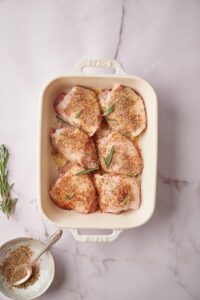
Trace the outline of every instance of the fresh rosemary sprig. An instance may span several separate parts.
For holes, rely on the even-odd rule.
[[[109,167],[113,157],[115,149],[114,150],[114,146],[113,145],[109,153],[106,157],[103,157],[104,161],[105,164],[107,168]]]
[[[93,168],[85,170],[83,170],[79,172],[78,172],[74,175],[84,175],[95,171],[99,168],[97,167],[98,168]]]
[[[75,118],[79,118],[82,112],[82,110],[81,110],[77,112],[76,111]]]
[[[106,109],[103,114],[103,116],[107,116],[108,115],[114,111],[114,105],[109,106],[111,107],[106,108]]]
[[[130,196],[130,194],[127,194],[123,201],[122,200],[121,205],[128,205],[131,199]]]
[[[73,193],[71,194],[67,194],[65,197],[66,200],[71,200],[74,195]]]
[[[11,194],[11,190],[14,184],[12,184],[10,185],[8,181],[8,174],[7,165],[9,157],[9,153],[8,150],[5,145],[1,145],[0,148],[0,193],[1,197],[0,204],[0,210],[9,218],[12,212],[15,207],[17,200],[16,198],[12,198]]]

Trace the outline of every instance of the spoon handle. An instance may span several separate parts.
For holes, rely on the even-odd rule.
[[[63,231],[61,230],[59,230],[53,234],[49,240],[47,244],[39,253],[33,261],[32,264],[33,265],[41,256],[46,251],[61,238]]]

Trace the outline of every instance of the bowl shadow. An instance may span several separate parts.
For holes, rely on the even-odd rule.
[[[52,252],[55,262],[55,276],[53,281],[50,287],[46,293],[45,294],[45,299],[48,299],[48,294],[49,296],[51,295],[60,289],[62,285],[66,283],[67,279],[67,273],[65,264],[63,264],[63,262],[62,255],[59,255],[59,252],[52,250],[50,251]],[[42,299],[42,298],[43,297],[39,298]]]

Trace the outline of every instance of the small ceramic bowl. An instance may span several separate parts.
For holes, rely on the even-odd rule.
[[[51,284],[53,280],[55,273],[55,265],[54,260],[52,254],[47,250],[40,259],[40,275],[37,281],[32,285],[26,288],[27,289],[22,288],[10,287],[1,274],[0,275],[0,290],[3,294],[12,299],[21,300],[28,300],[36,298],[43,294],[47,290]],[[22,245],[26,245],[29,246],[33,253],[33,255],[40,252],[40,250],[45,246],[42,242],[30,238],[26,238],[22,237],[23,238],[18,238],[10,241],[6,243],[0,247],[0,263],[1,265],[10,252]]]

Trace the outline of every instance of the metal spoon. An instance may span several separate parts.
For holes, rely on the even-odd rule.
[[[53,234],[49,240],[49,241],[45,247],[43,248],[32,262],[28,264],[23,264],[17,267],[16,268],[13,273],[12,276],[12,277],[14,280],[16,274],[20,272],[24,273],[25,274],[24,277],[19,280],[15,281],[13,280],[13,281],[11,280],[13,286],[17,286],[22,284],[28,280],[31,277],[33,269],[32,268],[33,266],[37,261],[44,253],[46,251],[54,244],[59,240],[62,235],[63,231],[62,230],[58,230],[57,232]]]

